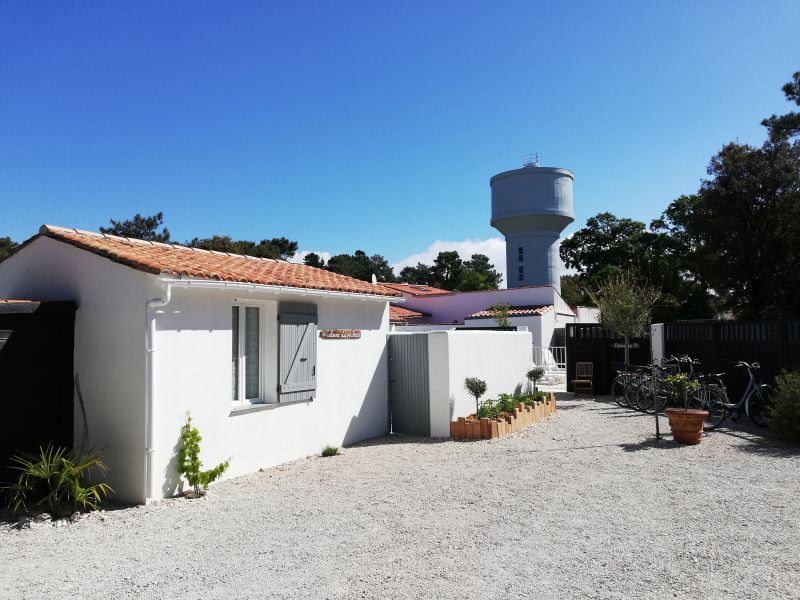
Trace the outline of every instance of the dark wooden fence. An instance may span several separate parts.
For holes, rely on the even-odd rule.
[[[14,476],[14,471],[8,469],[9,458],[16,451],[36,451],[39,445],[52,444],[73,447],[73,350],[75,305],[71,302],[0,302],[0,425],[0,481],[7,481]]]
[[[577,362],[592,362],[594,374],[593,380],[596,394],[609,394],[611,384],[618,368],[624,363],[624,339],[598,324],[566,324],[567,390],[572,392],[572,381],[575,377],[575,366]],[[650,360],[650,338],[637,338],[631,340],[630,357],[632,364],[647,364]]]
[[[737,361],[758,362],[762,366],[757,375],[764,383],[771,383],[782,370],[800,370],[800,321],[698,321],[664,325],[664,355],[688,355],[701,361],[702,372],[726,372],[724,380],[734,402],[747,383],[746,370],[733,368]]]

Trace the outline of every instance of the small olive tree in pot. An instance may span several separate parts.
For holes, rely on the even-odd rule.
[[[476,406],[475,417],[478,419],[480,403],[480,397],[484,395],[488,386],[485,381],[474,377],[467,377],[464,382],[464,387],[467,392],[475,398]]]

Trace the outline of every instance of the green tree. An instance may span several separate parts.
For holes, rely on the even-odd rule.
[[[783,140],[795,136],[800,135],[800,113],[796,112],[790,112],[784,115],[780,116],[773,115],[761,122],[768,129],[770,137],[773,141]],[[800,107],[800,71],[794,73],[792,81],[785,84],[782,89],[788,101],[793,102]]]
[[[336,255],[331,257],[326,268],[330,271],[365,281],[371,281],[373,273],[379,281],[388,282],[394,282],[396,279],[392,268],[383,256],[376,254],[369,257],[363,250],[356,250],[353,255],[345,254]]]
[[[289,240],[285,237],[268,239],[264,239],[257,243],[253,241],[243,240],[235,240],[229,235],[214,235],[209,238],[194,238],[186,243],[187,246],[209,250],[252,256],[262,258],[270,258],[286,260],[293,257],[297,250],[298,242]]]
[[[445,251],[438,254],[431,268],[432,276],[432,285],[447,290],[456,290],[461,281],[465,270],[464,264],[457,251]]]
[[[143,216],[137,212],[131,219],[119,221],[110,218],[111,227],[100,227],[99,232],[122,237],[165,243],[170,241],[170,232],[166,227],[162,227],[163,224],[163,212],[159,212],[154,215],[148,216]],[[159,226],[163,228],[158,232]]]
[[[689,269],[692,249],[687,238],[673,231],[673,224],[664,216],[647,227],[644,223],[605,212],[588,219],[586,226],[562,241],[560,253],[567,267],[575,269],[577,274],[561,292],[574,295],[572,301],[578,300],[578,292],[582,289],[596,288],[613,276],[628,272],[640,279],[658,282],[666,302],[659,304],[653,317],[658,321],[670,321],[676,318],[710,318],[714,316],[715,309],[707,282]]]
[[[712,159],[708,169],[709,179],[703,182],[697,195],[680,197],[668,207],[663,218],[675,236],[684,238],[693,249],[689,267],[709,284],[719,296],[722,308],[729,310],[738,318],[787,318],[800,316],[800,305],[796,292],[800,283],[800,270],[797,266],[800,255],[800,142],[768,140],[760,149],[736,143],[727,144]]]
[[[470,291],[476,289],[498,289],[502,281],[502,276],[495,268],[488,256],[477,253],[471,256],[471,260],[464,262],[464,268],[465,272],[458,286],[459,291]],[[484,282],[482,287],[474,287],[479,278]]]
[[[645,336],[651,317],[652,310],[661,293],[655,288],[637,281],[636,277],[627,272],[612,275],[595,290],[589,291],[589,295],[594,305],[601,311],[601,324],[624,338],[624,353],[626,366],[630,363],[629,358],[630,338]]]
[[[319,255],[313,252],[309,252],[309,253],[305,255],[303,262],[305,265],[310,266],[321,269],[325,268],[325,262],[323,258]]]
[[[433,275],[430,266],[418,262],[416,266],[407,266],[402,269],[399,275],[400,281],[406,283],[420,285],[433,285]]]
[[[591,300],[583,288],[583,284],[578,275],[562,275],[560,279],[561,287],[561,297],[570,307],[584,306],[591,305]]]
[[[18,244],[9,237],[0,237],[0,263],[6,258],[17,248]]]

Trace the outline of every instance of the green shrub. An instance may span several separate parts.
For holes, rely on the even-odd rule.
[[[775,379],[776,391],[773,405],[769,411],[769,425],[781,439],[794,444],[800,444],[800,372],[789,373],[784,372]]]
[[[322,451],[321,453],[322,457],[328,457],[335,456],[339,454],[339,448],[337,447],[329,446],[325,446]]]
[[[521,402],[520,397],[513,395],[514,394],[502,393],[499,397],[496,403],[498,411],[499,412],[513,413],[517,406]]]
[[[199,443],[202,439],[197,428],[193,427],[191,416],[187,416],[187,420],[181,429],[182,446],[179,452],[178,463],[179,472],[186,478],[189,484],[193,486],[194,494],[200,495],[201,489],[206,490],[209,484],[219,478],[229,467],[229,461],[224,461],[212,469],[204,471],[201,470],[202,464],[199,458],[200,448]]]
[[[690,379],[686,373],[676,373],[668,376],[664,378],[663,382],[669,398],[673,403],[684,403],[686,408],[688,408],[688,395],[692,392],[700,388],[700,383],[696,380]]]
[[[45,506],[54,518],[60,517],[65,506],[70,506],[70,513],[78,509],[87,510],[95,510],[103,499],[114,491],[107,483],[102,482],[91,485],[84,485],[84,481],[93,470],[104,476],[109,469],[97,455],[79,455],[75,450],[49,445],[45,448],[40,447],[38,454],[20,454],[12,457],[10,467],[20,472],[18,481],[5,487],[9,508],[16,510],[23,508],[27,510],[28,503],[38,506]]]
[[[497,405],[494,401],[490,400],[485,400],[480,406],[477,414],[477,418],[483,418],[496,419],[498,416],[498,412]]]

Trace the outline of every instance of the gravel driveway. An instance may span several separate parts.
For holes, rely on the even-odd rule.
[[[215,485],[205,499],[170,499],[149,506],[100,512],[68,526],[39,525],[29,530],[0,532],[0,598],[228,598],[705,598],[800,598],[800,454],[768,443],[751,430],[728,430],[709,435],[696,447],[643,443],[653,430],[653,419],[602,402],[566,399],[559,403],[559,412],[526,431],[499,441],[439,442],[398,436],[346,449],[342,457],[308,459]]]

